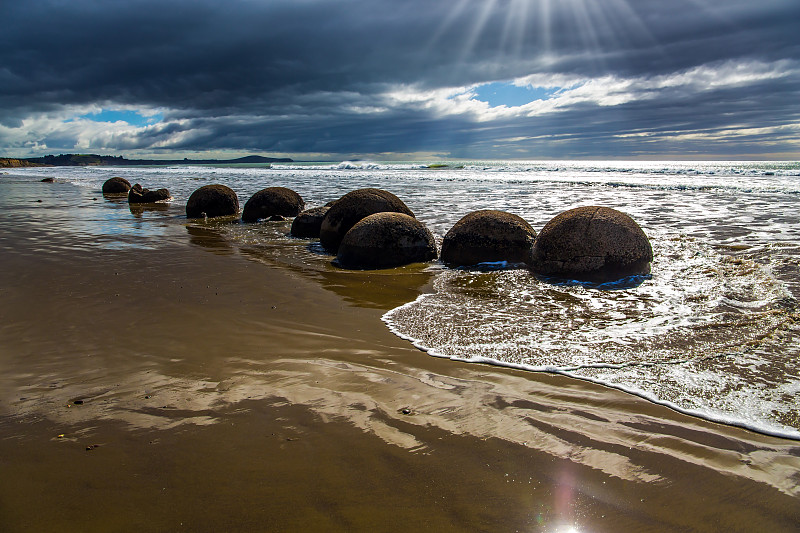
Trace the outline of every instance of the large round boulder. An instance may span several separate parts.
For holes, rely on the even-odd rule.
[[[239,207],[238,197],[232,189],[226,186],[219,184],[214,184],[201,187],[193,192],[189,198],[186,205],[186,216],[189,218],[200,218],[207,217],[209,218],[234,215],[238,213]]]
[[[608,207],[587,206],[569,210],[558,215],[546,224],[538,236],[530,258],[531,269],[537,274],[588,281],[606,282],[632,275],[649,273],[653,254],[649,240],[641,228],[628,215]]]
[[[292,236],[300,238],[318,238],[320,234],[320,230],[323,220],[329,209],[327,205],[306,210],[297,215],[293,221],[290,232]]]
[[[437,256],[435,240],[430,231],[418,220],[408,214],[393,212],[381,212],[367,216],[355,224],[345,235],[338,248],[337,261],[340,266],[350,269],[373,269],[390,268],[408,264],[434,260]]]
[[[469,266],[487,262],[507,261],[513,263],[525,262],[529,258],[536,235],[535,231],[526,220],[516,215],[499,210],[480,210],[468,214],[459,220],[446,234],[442,243],[441,259],[444,263],[455,266]]]
[[[169,200],[171,197],[168,189],[164,188],[153,190],[143,188],[140,184],[136,183],[128,192],[128,204],[149,204]]]
[[[131,184],[123,178],[119,177],[113,177],[104,182],[102,189],[102,193],[111,195],[122,194],[127,194],[131,188]]]
[[[413,213],[400,199],[390,192],[374,188],[366,188],[349,192],[334,203],[330,208],[323,220],[320,230],[320,241],[323,247],[330,252],[335,253],[345,234],[360,220],[372,214],[382,212],[398,212],[414,217]]]
[[[242,215],[243,222],[255,222],[261,219],[268,219],[275,216],[284,217],[295,217],[302,211],[305,204],[303,200],[299,194],[292,190],[284,187],[269,187],[256,192],[245,204]]]

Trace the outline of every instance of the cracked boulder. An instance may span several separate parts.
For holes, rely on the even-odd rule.
[[[368,216],[359,221],[346,233],[338,248],[337,261],[340,266],[350,269],[374,269],[391,268],[409,264],[431,261],[437,258],[436,244],[433,235],[420,221],[404,213],[390,212],[380,212]]]
[[[523,263],[529,258],[536,235],[535,231],[528,222],[516,215],[499,210],[481,210],[464,215],[447,233],[442,241],[441,261],[452,266],[472,266],[480,263],[506,261],[512,263]]]
[[[148,204],[166,201],[171,198],[170,193],[167,188],[162,188],[155,190],[146,189],[137,183],[128,191],[128,204]]]
[[[530,267],[536,274],[584,281],[607,282],[633,275],[649,274],[653,254],[649,240],[637,223],[626,214],[607,207],[587,206],[569,210],[558,215],[545,225],[536,239],[529,262]]]

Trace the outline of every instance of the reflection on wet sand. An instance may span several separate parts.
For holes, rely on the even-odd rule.
[[[264,222],[257,224],[242,224],[205,226],[193,225],[187,226],[192,243],[210,248],[238,246],[239,252],[246,258],[262,263],[288,269],[316,282],[326,289],[344,298],[346,302],[362,307],[388,310],[413,300],[426,289],[433,275],[429,264],[416,264],[391,269],[363,271],[342,269],[333,264],[335,257],[322,249],[317,240],[299,239],[288,237],[290,221]],[[197,237],[202,234],[203,240]]]
[[[347,302],[357,306],[384,310],[388,310],[413,300],[421,293],[425,291],[433,275],[426,264],[416,264],[393,269],[369,271],[349,271],[334,267],[317,272],[318,278],[324,288],[333,292],[340,296]]]
[[[194,245],[208,249],[216,253],[226,255],[232,253],[232,248],[230,243],[223,237],[219,231],[213,228],[197,224],[187,224],[186,229],[190,237],[189,242]]]
[[[392,269],[367,271],[345,270],[330,264],[331,256],[325,256],[312,265],[306,264],[301,266],[290,263],[286,266],[298,273],[317,282],[324,288],[340,296],[348,303],[361,307],[388,310],[413,300],[423,292],[433,276],[432,272],[428,270],[428,265],[418,264]],[[241,251],[245,257],[269,263],[269,255],[252,248],[242,248]]]
[[[127,198],[127,194],[123,193],[117,193],[113,194],[109,193],[102,193],[103,198],[109,203],[118,204],[127,204],[128,202]]]
[[[765,483],[791,496],[800,496],[800,491],[795,478],[800,445],[765,446],[765,439],[753,433],[747,440],[727,429],[710,435],[701,423],[663,420],[649,413],[641,413],[637,401],[620,401],[619,394],[609,390],[597,391],[588,402],[582,389],[566,387],[559,379],[531,382],[521,375],[493,376],[448,375],[409,367],[385,368],[330,359],[281,359],[270,361],[231,358],[225,361],[229,376],[219,381],[164,376],[152,371],[133,374],[124,389],[83,391],[80,407],[66,401],[49,413],[67,425],[87,424],[94,420],[120,420],[134,428],[166,430],[185,424],[204,425],[225,421],[220,412],[250,400],[280,401],[309,408],[325,420],[346,421],[366,433],[377,436],[387,444],[426,454],[437,448],[421,434],[425,428],[435,427],[454,435],[499,439],[562,459],[567,459],[618,479],[641,482],[668,482],[671,476],[648,465],[659,456],[681,465],[712,469],[719,473]],[[69,391],[59,391],[61,397],[69,396]]]
[[[130,203],[128,204],[130,212],[134,217],[141,218],[144,213],[146,212],[163,213],[161,214],[167,213],[170,209],[170,205],[165,203],[137,204],[132,204]]]
[[[170,530],[329,530],[554,531],[567,526],[580,531],[735,530],[746,524],[769,531],[790,531],[800,520],[800,446],[795,443],[687,417],[618,391],[562,377],[450,361],[428,356],[387,331],[379,316],[398,299],[424,291],[431,274],[419,265],[383,272],[348,272],[330,265],[330,256],[313,255],[305,241],[286,240],[281,227],[226,224],[210,227],[164,216],[165,234],[143,233],[146,247],[114,249],[74,245],[97,237],[73,231],[53,232],[45,246],[0,214],[3,276],[0,290],[0,455],[3,459],[0,530],[160,531]],[[260,232],[257,246],[248,240],[250,232]],[[275,231],[275,242],[262,237]]]
[[[4,362],[4,390],[17,393],[2,402],[16,417],[43,417],[68,425],[90,425],[97,420],[122,421],[139,430],[165,430],[186,425],[199,426],[225,421],[219,412],[247,400],[284,400],[290,404],[305,406],[323,419],[343,421],[392,445],[427,454],[434,447],[421,433],[433,426],[451,434],[502,440],[579,464],[618,479],[640,482],[663,481],[671,476],[650,462],[667,459],[767,484],[794,497],[799,494],[795,474],[800,464],[800,449],[794,444],[666,413],[662,409],[625,394],[564,379],[454,363],[425,356],[388,332],[371,306],[382,292],[364,281],[372,272],[336,281],[342,288],[320,291],[318,285],[292,271],[215,255],[196,256],[174,247],[164,250],[112,254],[93,267],[67,261],[51,282],[7,295],[16,319],[4,318],[5,346],[19,357]],[[48,294],[50,314],[61,317],[58,332],[34,319],[40,309],[24,302],[41,301],[37,293]],[[82,293],[81,317],[64,315],[75,303],[72,290]],[[717,442],[697,438],[709,434],[712,426]],[[148,313],[142,314],[137,302],[147,302]],[[336,268],[329,275],[348,275]],[[33,283],[40,275],[29,269]]]

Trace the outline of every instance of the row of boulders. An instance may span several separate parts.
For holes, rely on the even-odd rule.
[[[440,260],[450,266],[469,266],[490,262],[525,263],[539,275],[596,281],[607,281],[632,275],[649,273],[653,255],[649,240],[639,226],[628,216],[611,208],[593,206],[572,209],[558,215],[546,224],[538,236],[530,224],[517,215],[497,210],[483,210],[469,213],[457,222],[443,238]],[[337,262],[345,268],[362,269],[390,268],[412,263],[432,261],[438,257],[434,236],[398,197],[384,190],[369,188],[352,191],[326,206],[303,210],[305,203],[298,193],[283,187],[271,187],[257,192],[244,205],[242,221],[277,220],[294,217],[290,234],[300,238],[319,238],[322,246],[337,257]],[[208,218],[237,215],[239,210],[238,196],[225,185],[206,185],[193,192],[186,205],[187,218]],[[128,186],[129,201],[135,187]]]

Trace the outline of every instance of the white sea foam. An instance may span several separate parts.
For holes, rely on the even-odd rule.
[[[434,284],[436,291],[384,314],[383,320],[394,333],[434,356],[542,372],[558,373],[617,388],[685,413],[778,436],[800,439],[800,428],[787,424],[797,409],[786,397],[797,381],[780,382],[785,376],[760,376],[753,370],[773,363],[772,358],[792,356],[768,347],[776,336],[786,333],[799,316],[787,287],[754,261],[732,259],[690,239],[656,240],[654,275],[637,286],[612,291],[579,283],[551,285],[522,270],[492,272],[452,271],[441,274]],[[767,348],[767,360],[753,355]],[[770,386],[762,386],[765,377]]]

